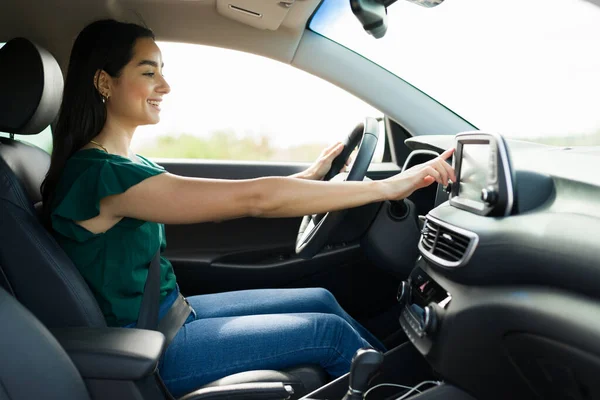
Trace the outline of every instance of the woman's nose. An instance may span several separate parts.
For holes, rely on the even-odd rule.
[[[158,89],[157,88],[157,92],[159,92],[163,94],[167,94],[169,93],[171,89],[170,86],[164,77],[161,76],[162,80],[162,82]]]

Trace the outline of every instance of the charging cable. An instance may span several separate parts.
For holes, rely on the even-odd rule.
[[[381,387],[394,387],[408,390],[408,392],[404,394],[400,397],[396,398],[396,400],[403,400],[405,399],[414,392],[421,393],[420,387],[427,384],[434,385],[439,385],[443,382],[437,381],[424,381],[413,387],[398,384],[386,383],[379,384],[367,390],[363,396],[364,400],[368,394],[374,390]]]

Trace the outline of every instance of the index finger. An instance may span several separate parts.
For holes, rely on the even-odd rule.
[[[455,152],[455,148],[450,148],[445,151],[438,157],[442,162],[444,167],[448,173],[450,178],[453,182],[456,182],[456,179],[455,172],[450,164],[445,161]]]
[[[454,148],[450,148],[446,150],[439,156],[440,159],[445,160],[446,160],[454,153],[455,149]]]

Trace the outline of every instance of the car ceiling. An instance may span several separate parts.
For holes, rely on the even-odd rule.
[[[223,16],[217,12],[217,0],[44,0],[3,0],[0,16],[0,42],[19,36],[26,37],[47,49],[58,59],[64,71],[72,44],[79,31],[87,24],[97,19],[110,18],[144,24],[153,30],[158,40],[202,44],[234,49],[264,56],[288,63],[292,61],[308,20],[321,0],[296,0],[277,30],[259,29]],[[271,7],[281,7],[276,0],[260,0]]]

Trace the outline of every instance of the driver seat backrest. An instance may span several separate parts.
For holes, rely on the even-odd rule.
[[[34,206],[41,203],[40,186],[50,164],[50,156],[41,149],[9,138],[0,138],[0,279],[5,287],[47,327],[68,327],[73,326],[106,327],[105,320],[92,293],[75,266],[39,221]],[[15,38],[0,49],[0,131],[12,134],[36,134],[46,128],[55,119],[60,106],[63,88],[63,76],[58,64],[50,53],[23,38]]]
[[[82,378],[72,361],[57,341],[43,325],[25,308],[5,291],[0,288],[0,320],[4,321],[1,333],[0,352],[0,400],[51,399],[68,399],[89,400],[89,394]]]

